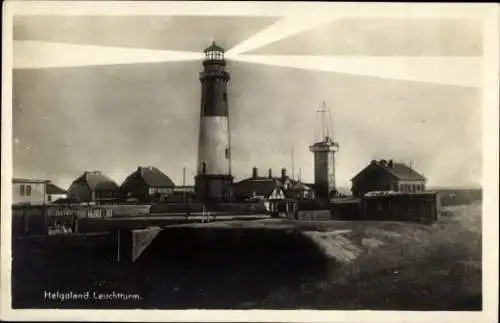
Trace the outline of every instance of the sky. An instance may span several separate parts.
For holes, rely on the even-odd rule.
[[[325,9],[312,14],[288,7],[273,14],[231,15],[143,15],[139,16],[73,15],[15,16],[14,21],[13,123],[13,176],[49,179],[65,188],[85,170],[101,170],[119,183],[139,166],[153,165],[161,169],[178,185],[182,185],[182,169],[186,166],[187,184],[192,184],[196,163],[201,89],[197,74],[202,70],[202,50],[214,40],[227,50],[228,70],[231,75],[228,95],[231,133],[232,169],[236,180],[250,176],[254,165],[264,175],[270,167],[276,175],[284,166],[291,175],[291,152],[293,147],[295,176],[300,172],[304,182],[313,182],[313,157],[309,149],[320,126],[317,117],[317,111],[324,100],[331,113],[333,133],[340,147],[336,160],[337,185],[350,188],[350,179],[373,159],[391,159],[409,164],[427,177],[429,186],[479,186],[481,181],[481,95],[482,33],[480,21],[469,17],[461,18],[386,16],[369,18],[350,13],[329,13]]]

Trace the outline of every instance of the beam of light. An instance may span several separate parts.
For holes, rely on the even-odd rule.
[[[180,61],[198,60],[203,58],[203,53],[178,51],[155,50],[100,46],[63,43],[57,43],[38,41],[14,41],[14,49],[13,68],[19,69],[51,68],[108,65]]]
[[[251,37],[236,45],[227,52],[227,57],[231,57],[236,55],[254,50],[298,33],[306,31],[323,24],[332,22],[336,20],[358,18],[356,19],[369,18],[392,19],[396,18],[407,19],[438,18],[455,18],[478,17],[482,8],[475,6],[464,7],[456,6],[437,6],[433,7],[403,4],[395,4],[365,3],[361,4],[355,3],[338,3],[334,4],[324,3],[300,3],[288,9],[282,19]]]
[[[378,57],[366,56],[362,57],[326,56],[309,56],[275,55],[271,56],[261,55],[239,55],[231,58],[231,60],[245,62],[304,69],[376,77],[408,81],[426,82],[431,83],[471,87],[481,87],[481,74],[482,58],[470,57]]]
[[[241,53],[247,52],[264,46],[282,39],[307,30],[328,22],[338,19],[339,15],[332,14],[331,12],[320,11],[312,12],[302,12],[296,8],[292,10],[280,20],[251,37],[230,49],[226,54],[226,57],[230,58]]]

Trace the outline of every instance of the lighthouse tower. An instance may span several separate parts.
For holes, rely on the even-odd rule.
[[[231,185],[233,181],[231,174],[231,160],[228,112],[228,103],[227,86],[230,79],[229,73],[225,70],[224,49],[218,46],[213,42],[211,46],[205,49],[205,58],[203,62],[204,69],[200,74],[199,79],[202,87],[198,155],[197,175],[195,177],[195,190],[198,200],[206,202],[214,202],[227,201],[232,199]]]
[[[336,190],[335,177],[335,154],[339,148],[339,144],[334,141],[329,111],[326,110],[326,105],[323,101],[321,109],[316,112],[321,113],[321,137],[314,144],[309,147],[311,152],[314,154],[314,173],[315,187],[317,194],[320,199],[329,199]]]

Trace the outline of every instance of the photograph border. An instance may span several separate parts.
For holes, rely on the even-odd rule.
[[[2,36],[2,155],[1,159],[2,169],[1,181],[2,189],[1,217],[0,290],[0,318],[4,320],[63,321],[142,321],[157,322],[161,321],[222,322],[244,321],[265,322],[436,322],[494,322],[498,320],[498,229],[499,221],[498,202],[499,92],[499,4],[442,4],[426,3],[416,4],[398,3],[338,3],[340,10],[359,10],[361,15],[394,12],[404,12],[410,8],[416,15],[425,13],[439,17],[449,14],[461,14],[474,15],[483,20],[483,48],[482,141],[483,237],[483,310],[479,312],[449,311],[445,312],[391,311],[295,310],[108,310],[13,310],[11,306],[11,260],[12,138],[13,17],[17,15],[63,14],[68,15],[169,15],[173,13],[189,15],[268,15],[280,13],[286,5],[273,2],[190,2],[80,1],[59,1],[55,2],[35,1],[7,1],[3,3]],[[320,10],[322,5],[335,6],[335,3],[311,3],[293,2],[313,10]]]

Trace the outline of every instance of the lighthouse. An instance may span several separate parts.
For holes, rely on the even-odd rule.
[[[231,189],[233,178],[231,174],[231,157],[228,104],[228,84],[230,76],[226,69],[226,62],[224,58],[224,49],[214,43],[204,50],[203,70],[198,77],[201,83],[201,106],[198,150],[197,173],[195,177],[195,191],[198,200],[205,202],[213,202],[230,201],[233,195]]]

